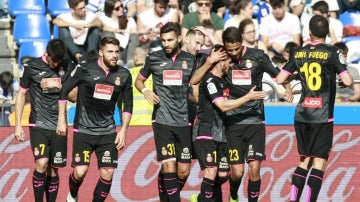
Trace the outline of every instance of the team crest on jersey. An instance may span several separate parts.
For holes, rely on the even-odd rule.
[[[162,147],[162,151],[161,152],[163,156],[166,156],[168,152],[167,151],[165,147]]]
[[[252,68],[253,66],[252,62],[250,61],[252,60],[247,59],[245,63],[246,68]]]
[[[65,72],[63,67],[61,67],[60,66],[59,71],[58,73],[60,77],[63,77],[65,74]]]
[[[213,158],[210,153],[208,153],[206,159],[207,162],[212,162],[213,160]]]
[[[214,83],[210,82],[212,83],[208,83],[207,86],[208,92],[211,94],[213,94],[217,92],[217,89]]]
[[[40,154],[39,150],[36,146],[34,149],[34,155],[37,156]]]
[[[79,154],[77,154],[79,153],[75,154],[75,159],[74,157],[75,162],[80,162],[81,159]]]
[[[183,61],[182,64],[182,69],[188,69],[187,61]]]
[[[115,85],[120,86],[121,82],[120,77],[116,77],[115,84]]]

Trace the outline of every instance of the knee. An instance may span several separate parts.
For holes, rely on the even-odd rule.
[[[162,167],[163,172],[166,173],[172,173],[176,172],[176,161],[174,160],[168,160],[170,161],[163,162]]]
[[[260,162],[256,161],[253,161],[249,163],[249,176],[250,180],[255,181],[259,180],[260,178],[260,166],[261,166]]]
[[[242,166],[234,166],[230,169],[232,169],[231,173],[231,177],[233,180],[240,179],[243,177],[244,173],[244,167]]]
[[[113,168],[101,168],[100,170],[101,178],[109,181],[112,180],[113,174],[114,176],[115,169]]]
[[[190,164],[179,164],[177,168],[177,173],[179,178],[184,179],[188,177],[190,173]]]
[[[48,159],[42,158],[44,159],[40,159],[36,160],[36,170],[41,173],[43,173],[47,171],[48,161]]]
[[[86,175],[86,174],[88,170],[88,166],[76,166],[74,170],[74,175],[76,180],[83,180]]]

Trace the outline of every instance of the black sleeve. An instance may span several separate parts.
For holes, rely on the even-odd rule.
[[[123,112],[127,112],[131,114],[132,114],[133,108],[133,96],[132,77],[130,73],[125,83],[124,90],[119,97],[117,104],[119,109],[123,109],[121,110]],[[123,108],[122,107],[122,102],[123,104]]]
[[[74,70],[70,72],[70,74],[65,80],[62,86],[62,88],[60,94],[59,100],[66,100],[68,99],[68,95],[71,90],[78,85],[79,82],[82,77],[82,67],[79,65],[77,65],[74,69]]]

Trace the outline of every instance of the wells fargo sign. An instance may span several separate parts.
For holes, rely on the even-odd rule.
[[[113,179],[113,185],[107,201],[158,201],[157,192],[157,176],[160,165],[156,160],[156,155],[151,127],[130,127],[127,138],[126,149],[119,153],[119,164]],[[360,163],[359,159],[360,153],[360,126],[335,126],[333,147],[323,185],[318,201],[323,202],[359,201],[360,196]],[[289,201],[289,192],[291,176],[298,159],[294,130],[292,126],[267,126],[267,145],[266,150],[267,160],[263,162],[261,171],[262,181],[260,201],[271,202]],[[26,141],[21,143],[14,139],[13,128],[3,128],[0,131],[0,201],[10,202],[21,201],[33,201],[32,182],[32,175],[34,163],[31,153],[28,130],[26,130]],[[97,168],[96,157],[92,155],[92,162],[91,167],[79,193],[79,201],[91,201],[92,193],[98,179],[99,174]],[[194,160],[189,179],[182,192],[183,201],[187,201],[190,195],[199,192],[201,183],[201,172],[198,163]],[[60,187],[58,201],[65,201],[68,190],[68,176],[72,170],[70,164],[71,158],[72,132],[70,132],[68,140],[69,145],[68,166],[60,170]],[[240,201],[244,201],[246,197],[246,190],[247,178],[245,178],[239,192]],[[224,198],[228,198],[228,185],[223,185]]]

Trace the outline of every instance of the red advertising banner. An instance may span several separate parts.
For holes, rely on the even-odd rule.
[[[160,163],[156,161],[156,154],[151,127],[130,127],[127,138],[126,149],[119,152],[118,167],[115,173],[110,195],[106,201],[158,201],[157,190],[157,177],[160,167]],[[333,147],[327,170],[325,174],[322,189],[319,195],[319,202],[327,202],[358,201],[360,197],[360,161],[356,158],[360,157],[360,126],[335,126]],[[267,126],[267,143],[266,148],[267,160],[263,162],[261,171],[262,181],[260,201],[269,202],[289,201],[290,182],[292,173],[297,164],[298,159],[295,134],[292,126]],[[32,173],[35,165],[30,147],[28,130],[26,128],[26,141],[21,143],[16,140],[13,133],[14,129],[10,127],[2,127],[0,139],[0,201],[22,202],[33,201],[32,180]],[[93,155],[90,169],[86,178],[80,189],[79,196],[79,201],[91,201],[93,190],[98,180],[99,174],[95,155]],[[189,178],[181,194],[183,201],[187,201],[191,194],[199,192],[202,176],[198,163],[194,160]],[[71,172],[72,131],[68,139],[68,163],[67,167],[59,170],[60,176],[60,188],[57,201],[66,201],[66,196],[68,192],[68,177]],[[246,200],[247,175],[243,180],[239,193],[240,201]],[[228,184],[223,185],[224,199],[228,197]]]

